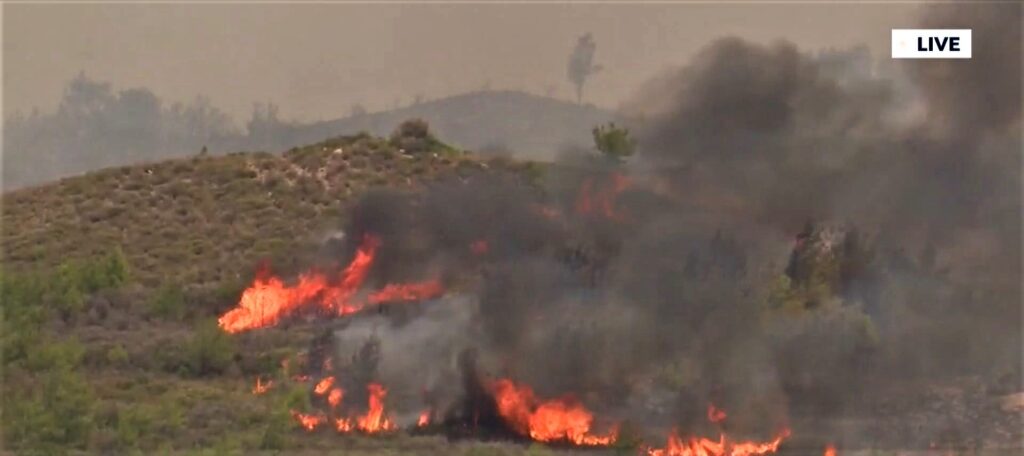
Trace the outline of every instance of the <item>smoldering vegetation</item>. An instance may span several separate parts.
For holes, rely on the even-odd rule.
[[[508,377],[529,384],[544,398],[573,394],[599,416],[632,423],[650,432],[676,427],[697,435],[714,432],[705,415],[710,404],[728,411],[730,433],[765,436],[785,426],[816,422],[817,430],[845,417],[872,419],[900,388],[918,388],[971,375],[982,379],[993,393],[1015,391],[1021,386],[1020,237],[1020,5],[963,8],[945,5],[925,10],[921,26],[974,29],[974,58],[969,61],[907,61],[883,76],[837,54],[821,60],[783,42],[763,46],[728,37],[709,44],[691,64],[660,77],[638,93],[635,105],[653,108],[633,123],[640,152],[626,164],[577,155],[552,165],[541,182],[491,176],[441,182],[416,195],[384,191],[367,195],[356,205],[345,230],[351,251],[362,233],[376,233],[383,241],[372,277],[382,282],[427,275],[442,276],[450,295],[416,308],[396,308],[335,332],[340,357],[372,334],[382,346],[378,376],[396,386],[397,407],[409,413],[422,405],[400,389],[417,389],[456,418],[479,399],[480,378]],[[941,425],[925,423],[898,445],[927,446]],[[851,439],[887,445],[857,430]]]

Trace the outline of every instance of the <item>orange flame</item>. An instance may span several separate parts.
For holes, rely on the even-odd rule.
[[[617,219],[621,218],[622,214],[615,212],[615,198],[631,184],[628,178],[618,173],[613,173],[611,176],[611,183],[610,187],[596,191],[592,191],[593,183],[592,179],[588,178],[584,181],[579,193],[576,204],[576,212],[582,215],[599,214],[608,218]]]
[[[828,444],[826,448],[823,456],[837,456],[837,452],[835,446],[831,444]]]
[[[260,271],[252,286],[244,291],[237,307],[229,311],[219,318],[218,323],[226,332],[233,333],[275,325],[281,318],[292,313],[308,302],[319,296],[321,306],[344,315],[348,307],[345,302],[361,285],[373,261],[379,241],[376,237],[367,235],[358,249],[355,258],[342,273],[338,285],[331,285],[322,273],[315,271],[300,275],[298,283],[293,286],[287,286],[279,278],[271,276],[264,270]]]
[[[789,436],[790,432],[787,428],[772,440],[767,442],[754,442],[750,441],[734,442],[728,440],[725,435],[721,435],[717,442],[706,438],[692,438],[685,440],[679,437],[674,431],[669,437],[666,448],[660,449],[648,449],[647,456],[755,456],[775,453],[783,440]]]
[[[304,428],[308,431],[312,431],[326,420],[323,415],[318,415],[304,414],[294,410],[290,410],[291,414],[296,421]]]
[[[613,444],[617,437],[617,428],[606,435],[590,434],[593,417],[592,413],[576,401],[568,398],[551,400],[538,403],[531,388],[525,385],[517,386],[509,379],[500,379],[493,383],[493,392],[499,414],[516,432],[541,442],[548,442],[564,440],[580,446],[601,446]]]
[[[332,408],[337,408],[341,401],[343,397],[343,390],[340,388],[335,388],[330,391],[328,398],[328,402]]]
[[[353,260],[340,274],[337,281],[333,281],[321,272],[313,270],[300,275],[296,284],[288,286],[280,278],[272,276],[265,270],[261,270],[251,286],[244,291],[237,306],[220,317],[218,323],[225,332],[234,333],[275,325],[283,318],[312,303],[318,306],[326,313],[341,316],[358,312],[366,306],[367,302],[352,302],[351,298],[360,289],[373,263],[380,241],[376,236],[366,235]],[[390,284],[369,296],[369,305],[393,301],[428,299],[441,295],[445,290],[438,280],[407,284]]]
[[[717,408],[712,404],[709,404],[707,412],[707,416],[709,421],[713,423],[719,423],[723,421],[728,417],[725,411]]]
[[[261,395],[267,392],[273,385],[273,381],[269,379],[266,383],[262,383],[261,378],[257,376],[256,382],[251,392],[255,395]]]
[[[314,389],[314,393],[318,395],[322,395],[326,393],[330,389],[333,384],[335,380],[333,376],[329,376],[320,380],[317,384]]]
[[[379,384],[371,383],[366,386],[369,393],[368,410],[364,416],[358,418],[358,426],[360,430],[369,433],[374,433],[396,429],[394,425],[385,415],[383,399],[387,394],[387,390]]]
[[[429,425],[431,420],[431,410],[426,410],[420,413],[417,423],[417,427],[423,427]]]
[[[407,284],[389,284],[379,291],[372,293],[369,297],[370,304],[376,304],[393,301],[412,301],[432,298],[441,295],[445,289],[437,279],[423,282]]]

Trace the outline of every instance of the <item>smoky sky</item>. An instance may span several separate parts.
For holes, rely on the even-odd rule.
[[[386,5],[358,4],[278,5],[128,4],[108,5],[6,5],[4,9],[4,109],[53,111],[68,80],[80,71],[121,88],[146,87],[168,101],[189,101],[201,93],[234,118],[245,118],[255,102],[276,101],[284,118],[308,121],[340,117],[358,102],[373,111],[407,103],[418,95],[434,98],[481,89],[515,89],[573,99],[573,89],[565,74],[568,55],[579,36],[591,32],[597,44],[595,62],[604,68],[589,81],[584,100],[612,109],[628,98],[637,86],[664,67],[685,62],[707,42],[725,34],[760,42],[785,38],[807,49],[841,48],[863,43],[882,55],[888,49],[889,29],[908,25],[916,5],[795,4],[695,5],[527,5],[483,4]]]

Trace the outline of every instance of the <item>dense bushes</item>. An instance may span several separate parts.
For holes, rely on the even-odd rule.
[[[45,452],[85,447],[93,424],[93,411],[96,400],[91,388],[79,371],[85,349],[75,340],[60,340],[46,329],[47,320],[55,314],[66,320],[72,320],[83,310],[86,296],[102,290],[119,286],[128,279],[128,265],[117,248],[95,260],[65,263],[53,273],[15,274],[4,273],[0,278],[4,323],[2,342],[4,368],[3,377],[3,420],[4,440],[13,448]]]

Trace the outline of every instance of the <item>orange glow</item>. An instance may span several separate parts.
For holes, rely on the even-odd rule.
[[[831,444],[828,444],[826,448],[823,456],[837,456],[837,452],[835,446]]]
[[[364,416],[358,418],[358,425],[359,429],[367,433],[374,433],[396,429],[393,423],[388,419],[384,413],[384,405],[383,400],[387,394],[387,390],[381,385],[375,383],[371,383],[366,386],[369,393],[368,410]]]
[[[783,440],[789,436],[789,430],[785,430],[772,440],[767,442],[757,442],[749,441],[733,442],[727,439],[726,435],[721,435],[718,441],[711,440],[706,438],[692,438],[685,440],[679,437],[674,431],[669,437],[666,447],[661,449],[647,449],[648,456],[751,456],[771,454],[775,453]]]
[[[723,421],[728,417],[725,411],[717,408],[712,404],[709,404],[707,414],[708,420],[713,423],[719,423]]]
[[[335,420],[335,427],[338,432],[343,433],[351,432],[354,428],[353,421],[349,418],[339,418]]]
[[[335,380],[333,376],[329,376],[320,380],[317,384],[314,389],[314,393],[318,395],[322,395],[326,393],[330,389],[333,384]]]
[[[304,428],[308,431],[312,431],[322,423],[325,421],[325,417],[321,415],[304,414],[291,409],[291,414],[296,421]]]
[[[608,218],[619,219],[623,216],[615,210],[615,200],[619,194],[629,186],[630,182],[628,178],[618,173],[611,173],[611,179],[610,186],[602,189],[592,190],[594,186],[594,182],[592,178],[587,178],[583,183],[576,202],[576,212],[581,215],[585,215],[598,214]]]
[[[571,399],[557,399],[540,402],[535,397],[531,388],[524,385],[517,386],[509,379],[501,379],[494,382],[492,388],[499,414],[515,432],[541,442],[552,442],[564,440],[580,446],[601,446],[613,444],[617,437],[617,429],[605,435],[590,434],[593,416],[583,405]]]
[[[426,410],[420,413],[417,423],[417,427],[423,427],[429,425],[431,420],[431,410]]]
[[[256,382],[251,392],[255,395],[261,395],[267,392],[273,385],[273,381],[269,379],[266,383],[262,383],[261,378],[257,376]]]
[[[478,240],[470,243],[470,249],[473,254],[478,255],[482,255],[488,253],[489,249],[489,243],[485,240]]]
[[[370,304],[376,304],[393,301],[411,301],[434,298],[442,294],[445,289],[437,279],[423,282],[406,284],[389,284],[379,291],[372,293],[369,297]]]
[[[332,408],[337,408],[343,398],[343,390],[339,388],[335,388],[330,391],[328,398],[328,402]]]
[[[307,375],[296,375],[292,377],[292,380],[296,382],[302,383],[306,382],[310,380],[310,377]]]

